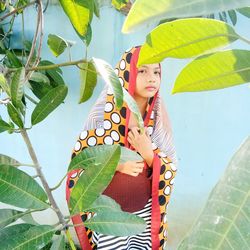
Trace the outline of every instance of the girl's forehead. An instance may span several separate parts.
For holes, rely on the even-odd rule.
[[[160,69],[160,65],[157,63],[153,64],[145,64],[140,66],[139,68],[143,68],[156,69]]]

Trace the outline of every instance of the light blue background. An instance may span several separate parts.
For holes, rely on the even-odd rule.
[[[169,209],[169,224],[170,232],[169,249],[175,249],[178,242],[189,228],[203,206],[209,193],[220,177],[233,154],[246,137],[250,134],[250,118],[249,114],[250,100],[250,90],[248,84],[216,91],[211,91],[196,93],[170,94],[175,80],[182,68],[189,60],[166,59],[162,66],[163,74],[161,93],[168,109],[172,124],[179,163],[178,168],[178,173]],[[79,70],[75,67],[64,67],[63,72],[65,81],[69,87],[69,93],[64,104],[60,106],[57,110],[44,121],[35,126],[29,133],[40,163],[50,186],[54,187],[65,174],[73,146],[87,116],[88,112],[98,96],[103,86],[103,82],[100,78],[94,96],[87,102],[78,106],[79,90]],[[121,28],[125,17],[110,7],[105,6],[101,10],[101,19],[94,18],[92,26],[93,32],[93,39],[88,51],[88,58],[95,57],[104,59],[114,66],[123,52],[129,47],[143,43],[146,35],[152,27],[147,27],[139,32],[127,35],[121,33]],[[43,57],[57,63],[68,61],[68,53],[66,52],[56,59],[46,47],[47,36],[51,33],[59,35],[69,40],[73,40],[77,42],[72,49],[72,60],[78,60],[84,58],[85,50],[83,44],[75,33],[68,19],[59,6],[50,6],[45,14],[45,34],[44,45],[42,53]],[[10,135],[3,132],[0,136],[0,153],[11,156],[22,162],[31,163],[26,147],[19,134]],[[35,22],[34,9],[30,8],[25,12],[25,21],[28,28],[26,32],[26,38],[32,38]],[[238,33],[250,39],[248,30],[249,20],[238,14],[239,19],[236,28]],[[68,213],[65,200],[65,184],[55,192],[57,202],[64,213]],[[56,223],[56,218],[53,212],[45,212],[35,217],[42,223]],[[241,42],[236,42],[231,46],[235,48],[250,48]],[[1,104],[0,109],[0,116],[6,117],[5,109]],[[20,30],[21,26],[20,18],[15,24],[15,30]],[[29,104],[28,113],[32,112],[33,106]],[[30,173],[35,173],[26,167]]]

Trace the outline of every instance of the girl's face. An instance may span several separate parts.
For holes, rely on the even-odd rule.
[[[136,86],[134,96],[136,97],[149,98],[154,96],[159,89],[160,85],[160,78],[161,72],[159,64],[147,64],[139,67],[138,70],[136,81]]]

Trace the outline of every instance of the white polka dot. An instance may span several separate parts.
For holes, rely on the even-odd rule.
[[[120,117],[117,113],[113,113],[111,116],[112,121],[117,124],[120,122]]]
[[[153,132],[153,127],[151,126],[150,125],[147,129],[148,134],[151,136]]]
[[[92,215],[93,214],[89,213],[88,212],[87,219],[91,219]]]
[[[109,95],[113,95],[113,91],[112,87],[109,87],[107,91],[108,96]]]
[[[104,139],[104,143],[107,145],[113,145],[113,140],[110,136],[106,136]]]
[[[162,158],[163,162],[167,164],[170,162],[166,159],[168,158]]]
[[[167,223],[167,214],[165,213],[163,220],[164,223]]]
[[[83,131],[82,133],[81,131],[80,138],[82,140],[86,139],[87,135],[88,137],[88,132],[87,131]]]
[[[124,70],[126,66],[126,63],[124,59],[123,58],[120,62],[120,66],[119,64],[121,70]]]
[[[97,136],[103,136],[105,132],[106,131],[102,128],[97,128],[95,132]]]
[[[166,250],[167,248],[167,242],[165,241],[163,245],[163,249]]]
[[[166,239],[167,235],[167,229],[165,229],[163,233],[163,234]]]
[[[150,119],[154,119],[154,113],[155,115],[154,111],[152,111],[150,117]]]
[[[122,78],[120,76],[119,79],[120,83],[123,87],[124,86],[124,82]]]
[[[164,190],[164,194],[167,195],[169,195],[171,191],[171,190],[170,186],[166,186]]]
[[[112,137],[114,141],[119,141],[120,137],[118,133],[116,131],[112,131],[111,133],[111,137]]]
[[[170,184],[173,185],[175,181],[175,178],[174,178],[170,180]]]
[[[104,120],[104,128],[105,130],[109,130],[111,127],[112,126],[110,121],[108,120]]]
[[[170,163],[170,166],[173,171],[176,171],[177,169],[175,165],[176,164]]]
[[[69,177],[73,178],[77,177],[78,173],[76,172]]]
[[[171,178],[172,176],[172,172],[168,170],[167,172],[166,170],[165,176],[164,176],[166,180]]]
[[[119,69],[115,68],[115,70],[114,70],[116,75],[120,74],[119,73]]]
[[[79,178],[84,172],[84,170],[81,170],[80,174],[79,172]]]
[[[164,152],[160,152],[159,155],[161,157],[167,157],[167,156]]]
[[[113,109],[113,104],[109,102],[108,101],[105,105],[105,112],[111,112]]]
[[[169,203],[167,203],[166,206],[166,210],[167,212],[168,208]]]
[[[74,151],[79,151],[81,148],[81,143],[78,141],[77,141],[74,148],[76,150]]]
[[[92,136],[93,137],[89,137],[88,141],[87,139],[87,144],[90,146],[95,146],[97,142],[97,139],[96,138]]]
[[[157,147],[155,143],[153,141],[152,145],[152,149],[155,150],[157,149]]]

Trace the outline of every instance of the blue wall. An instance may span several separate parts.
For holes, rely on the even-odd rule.
[[[163,76],[161,93],[167,106],[172,123],[179,162],[178,171],[169,211],[169,222],[170,232],[169,249],[175,249],[177,243],[188,229],[204,204],[209,193],[220,177],[233,154],[242,142],[250,133],[250,118],[249,114],[250,100],[250,93],[248,84],[216,91],[196,93],[170,94],[176,77],[188,60],[167,59],[162,65]],[[98,96],[103,86],[103,82],[100,78],[93,98],[84,104],[78,105],[79,89],[79,73],[76,67],[63,67],[64,78],[69,87],[69,93],[65,102],[46,120],[35,126],[29,133],[40,162],[50,186],[54,186],[65,175],[73,146],[87,116],[88,112]],[[100,20],[93,18],[93,39],[88,52],[88,58],[95,57],[104,59],[114,66],[123,51],[129,47],[143,43],[146,35],[150,30],[150,26],[134,34],[125,35],[120,32],[124,19],[123,15],[108,6],[102,8]],[[85,54],[85,49],[82,43],[75,33],[69,21],[59,6],[52,6],[45,12],[45,36],[43,52],[44,57],[56,63],[68,61],[67,51],[58,58],[54,58],[50,51],[46,47],[47,35],[51,33],[59,35],[69,40],[73,40],[78,43],[72,48],[72,59],[77,60],[83,58]],[[10,155],[22,162],[31,163],[26,147],[18,134],[9,135],[3,132],[0,136],[0,153]],[[26,11],[25,20],[28,27],[26,37],[32,38],[34,26],[35,14],[33,8]],[[65,184],[55,192],[56,198],[64,213],[68,213],[65,200]],[[246,37],[250,38],[246,29],[249,25],[249,20],[241,16],[238,21],[236,28],[237,32]],[[57,221],[53,212],[45,212],[43,216],[35,216],[42,223],[53,223]],[[248,48],[242,42],[235,42],[232,47],[239,48]],[[4,108],[0,106],[0,115],[6,117]],[[21,26],[20,19],[15,25],[15,29],[19,30]],[[29,106],[28,112],[32,112],[33,107]],[[33,170],[28,170],[31,174]]]

